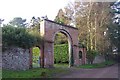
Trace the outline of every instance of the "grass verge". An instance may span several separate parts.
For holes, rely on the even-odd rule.
[[[5,78],[42,78],[47,77],[45,78],[50,78],[54,77],[54,75],[61,73],[67,73],[68,71],[66,69],[62,68],[53,68],[49,69],[41,68],[34,68],[36,69],[32,69],[24,71],[17,71],[7,70],[3,70],[2,76],[3,80]]]
[[[113,65],[114,64],[116,63],[113,61],[105,61],[105,62],[93,64],[87,64],[78,66],[81,68],[89,68],[87,69],[94,68],[101,68]]]
[[[54,64],[55,67],[60,68],[58,67],[64,68],[68,68],[69,64],[67,63],[63,63],[61,64]]]

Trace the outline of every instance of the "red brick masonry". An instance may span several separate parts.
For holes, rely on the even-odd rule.
[[[77,28],[65,25],[59,24],[53,21],[49,20],[43,20],[40,25],[40,33],[41,35],[44,39],[45,40],[41,50],[42,50],[41,52],[42,56],[41,59],[42,57],[44,64],[43,62],[42,66],[47,68],[52,67],[53,67],[54,63],[54,38],[57,33],[60,32],[64,34],[68,37],[69,51],[69,59],[70,61],[72,57],[74,61],[74,62],[73,66],[77,66],[81,64],[80,60],[79,59],[79,50],[81,50],[83,52],[82,55],[83,56],[82,60],[82,64],[85,64],[86,62],[86,51],[85,51],[86,49],[79,49],[78,44],[78,30]],[[73,54],[73,58],[72,56]],[[69,66],[71,66],[70,64]]]

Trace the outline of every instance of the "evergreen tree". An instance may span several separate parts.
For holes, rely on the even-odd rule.
[[[0,28],[1,26],[1,25],[4,20],[5,19],[0,19]]]
[[[120,53],[120,0],[117,0],[111,7],[113,11],[114,16],[113,19],[113,25],[112,23],[113,26],[109,27],[112,29],[109,29],[110,33],[110,38],[112,42],[118,49],[118,53]],[[110,32],[110,30],[111,30],[111,31]]]
[[[114,17],[113,20],[114,18],[114,23],[118,24],[119,26],[120,24],[120,0],[119,0],[115,2],[111,8],[114,10]]]
[[[26,19],[22,19],[21,17],[16,17],[8,23],[11,24],[9,25],[16,27],[26,27],[27,23],[26,24]]]

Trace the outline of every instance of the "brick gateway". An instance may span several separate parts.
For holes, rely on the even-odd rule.
[[[40,64],[41,62],[41,67],[50,68],[48,67],[53,67],[54,63],[54,41],[55,35],[59,32],[60,32],[67,36],[68,40],[69,50],[69,67],[73,66],[77,66],[81,64],[85,64],[86,62],[86,51],[85,49],[81,49],[79,48],[78,43],[78,30],[77,28],[65,25],[59,24],[53,21],[44,19],[45,20],[41,21],[40,26],[40,34],[43,38],[44,42],[43,40],[41,47],[40,45],[41,54],[41,58],[40,62],[41,60]],[[82,58],[80,61],[79,57],[79,53],[80,49],[82,51]],[[30,62],[30,66],[32,66],[32,57],[31,55]]]

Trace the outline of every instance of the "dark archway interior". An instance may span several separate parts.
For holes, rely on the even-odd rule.
[[[82,59],[82,51],[79,51],[79,59]]]

